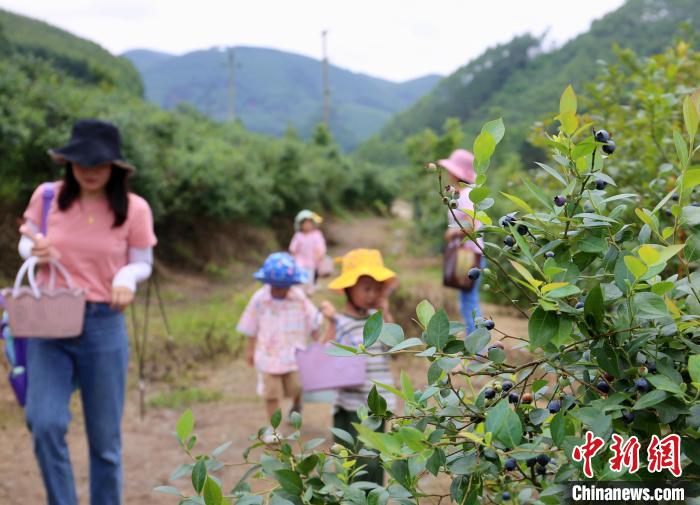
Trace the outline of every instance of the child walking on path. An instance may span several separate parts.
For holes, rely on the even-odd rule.
[[[319,215],[309,210],[302,210],[295,218],[295,233],[290,243],[289,250],[299,266],[307,275],[308,280],[306,286],[307,293],[312,293],[314,289],[317,273],[322,260],[326,254],[327,249],[325,239],[322,233],[317,227],[324,221]]]
[[[346,302],[341,312],[336,313],[330,302],[323,302],[321,309],[330,322],[324,341],[334,340],[343,345],[357,347],[363,343],[363,331],[366,320],[377,310],[381,310],[383,318],[386,322],[392,322],[393,318],[389,310],[388,299],[389,292],[396,284],[396,274],[384,266],[381,254],[378,250],[356,249],[347,253],[342,259],[342,274],[328,285],[330,289],[343,290],[346,296]],[[383,355],[368,356],[365,383],[359,387],[339,390],[334,408],[334,427],[342,429],[356,437],[357,432],[351,424],[360,422],[357,413],[358,408],[366,406],[368,394],[376,381],[393,386],[393,378],[390,370],[388,358]],[[384,473],[380,463],[375,459],[363,459],[360,463],[366,466],[367,475],[361,479],[383,485]],[[390,410],[395,409],[395,398],[391,395],[386,396],[387,405]],[[381,351],[383,345],[378,341],[369,347],[368,351]],[[383,423],[377,430],[384,431]]]
[[[292,398],[292,407],[290,412],[301,412],[301,389],[296,358],[296,350],[305,348],[309,337],[316,339],[321,320],[321,314],[297,285],[306,282],[306,274],[298,266],[288,253],[278,252],[270,255],[254,278],[266,284],[253,294],[237,325],[237,330],[248,337],[247,352],[248,365],[256,367],[258,374],[257,393],[265,400],[266,412],[269,419],[279,407],[282,398]],[[270,443],[275,441],[270,433],[265,441]]]

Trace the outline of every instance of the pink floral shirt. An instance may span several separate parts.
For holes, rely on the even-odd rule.
[[[262,372],[272,374],[284,374],[298,370],[295,353],[297,349],[304,349],[312,332],[319,329],[322,315],[299,287],[292,287],[285,299],[276,299],[272,297],[269,285],[265,285],[253,294],[237,325],[237,330],[246,336],[257,339],[254,359],[256,368]]]

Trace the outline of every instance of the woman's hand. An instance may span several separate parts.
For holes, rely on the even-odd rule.
[[[458,228],[448,228],[445,234],[445,241],[447,242],[451,242],[455,239],[459,238],[459,239],[463,238],[466,234],[467,233],[463,232],[461,228],[457,227]]]
[[[117,308],[122,311],[129,305],[133,302],[135,294],[132,290],[127,287],[123,286],[117,286],[112,288],[112,295],[111,304],[112,308]]]
[[[34,241],[34,245],[32,249],[32,256],[35,256],[38,260],[38,264],[45,264],[49,262],[52,257],[52,249],[50,243],[50,241],[41,234],[37,234]]]
[[[39,264],[47,264],[52,258],[57,260],[60,259],[60,254],[51,244],[48,238],[46,238],[42,233],[34,233],[30,227],[25,224],[19,228],[20,233],[32,240],[34,244],[31,251],[32,256],[37,257]]]

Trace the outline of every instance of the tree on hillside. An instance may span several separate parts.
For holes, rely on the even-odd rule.
[[[0,24],[0,56],[2,56],[8,54],[10,50],[10,43],[6,36],[5,35],[4,28],[2,24]]]

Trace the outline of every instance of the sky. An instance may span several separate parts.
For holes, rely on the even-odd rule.
[[[0,8],[37,18],[91,40],[118,54],[130,49],[145,48],[176,54],[218,46],[246,45],[280,49],[316,58],[321,58],[321,31],[328,30],[327,44],[330,63],[354,71],[396,81],[401,81],[433,73],[447,75],[477,56],[490,46],[509,41],[513,36],[529,32],[538,35],[547,32],[547,45],[558,46],[588,29],[592,21],[622,5],[623,0],[290,0],[140,0],[0,0]]]

